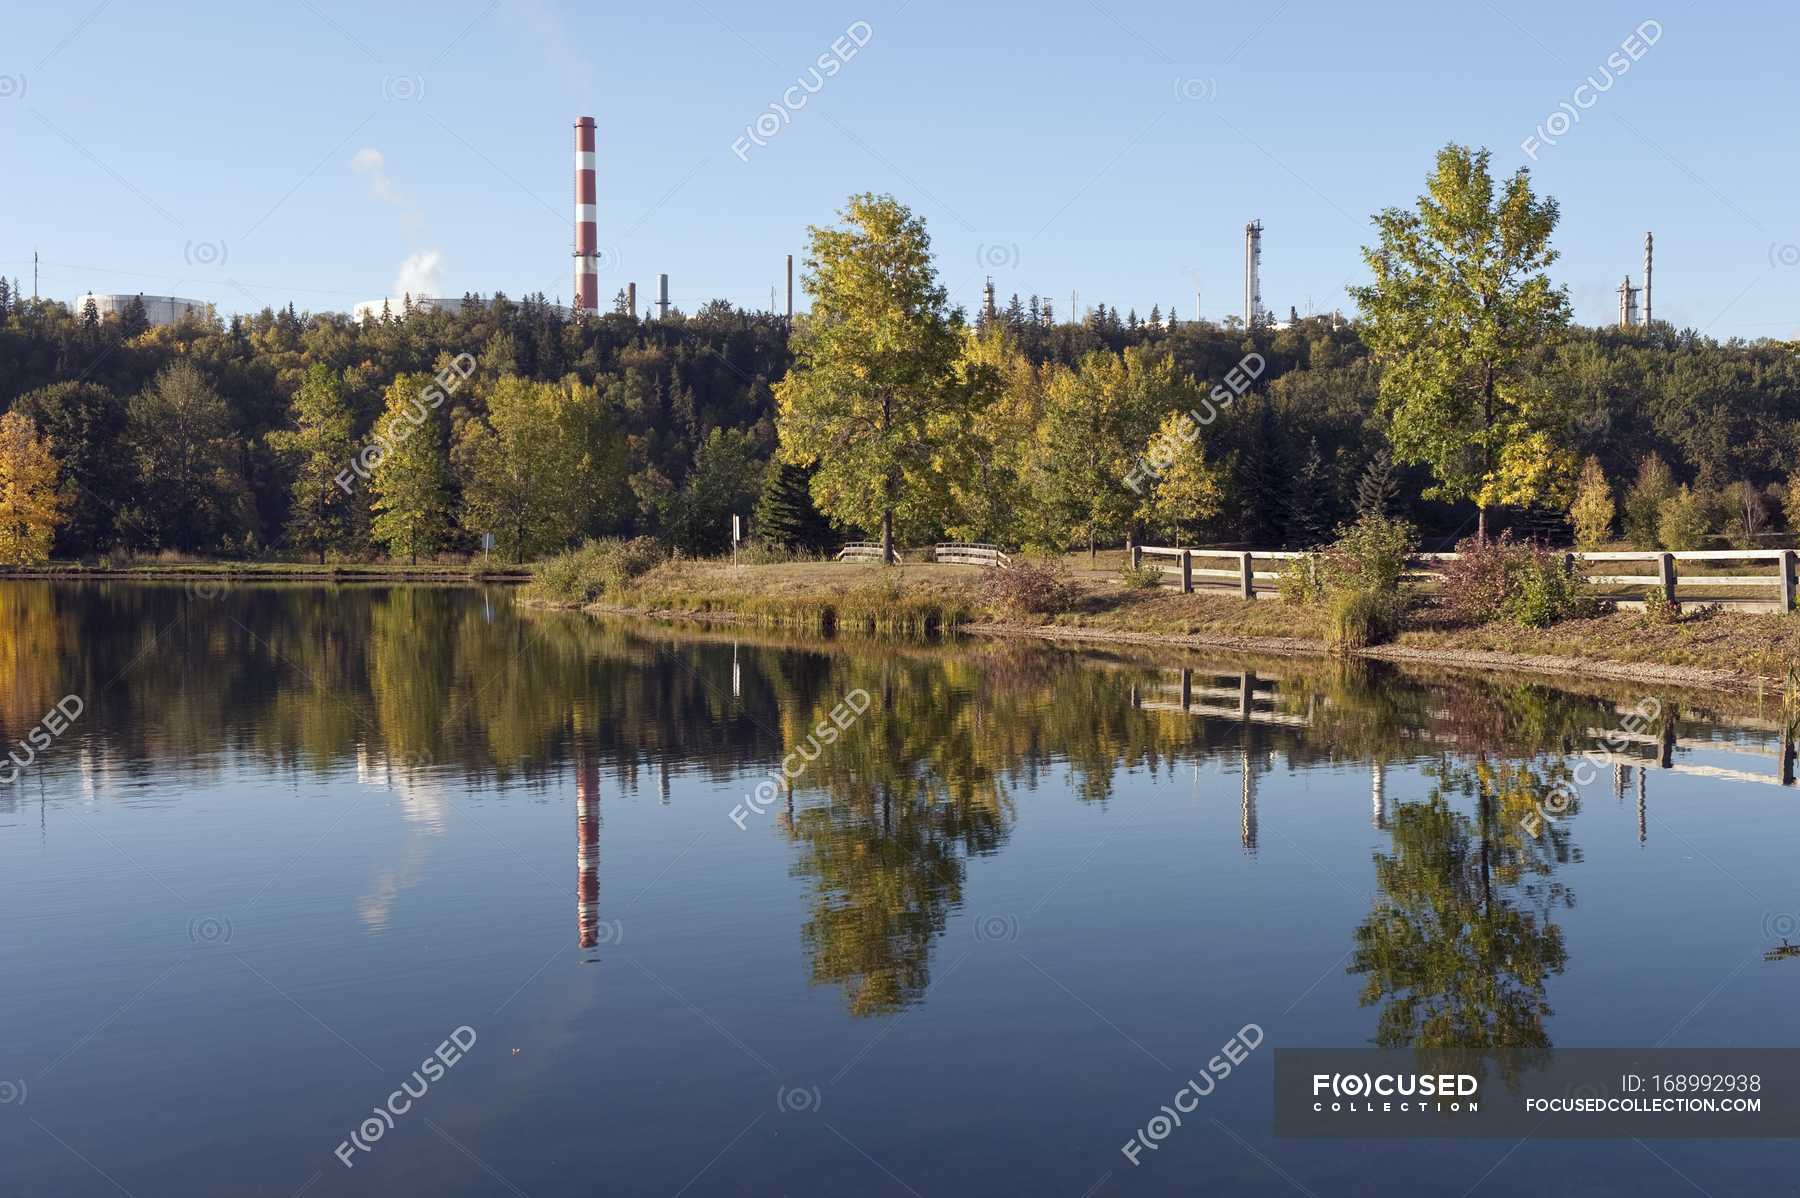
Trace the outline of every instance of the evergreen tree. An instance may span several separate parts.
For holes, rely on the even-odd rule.
[[[1400,488],[1391,451],[1384,446],[1374,454],[1357,480],[1354,508],[1360,518],[1391,516]]]
[[[91,338],[97,337],[101,322],[96,300],[90,295],[83,304],[83,314],[82,321],[84,329]]]
[[[764,471],[764,483],[753,514],[753,534],[767,544],[794,550],[815,551],[827,549],[836,539],[829,524],[814,505],[810,491],[811,469],[781,461],[777,458],[770,461]]]
[[[128,341],[136,338],[149,329],[150,325],[142,294],[132,297],[121,317],[121,338]]]
[[[118,524],[126,540],[138,547],[213,553],[243,545],[253,537],[259,524],[243,474],[243,440],[229,406],[195,365],[183,359],[164,369],[147,389],[133,398],[128,409],[126,435],[137,476],[132,505],[120,513]]]
[[[1332,525],[1330,517],[1330,480],[1317,440],[1312,438],[1299,469],[1287,477],[1283,504],[1287,520],[1287,539],[1295,545],[1308,548],[1322,544],[1328,540]]]

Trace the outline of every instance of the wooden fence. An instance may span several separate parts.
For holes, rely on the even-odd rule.
[[[1750,549],[1746,550],[1569,552],[1564,555],[1585,581],[1629,607],[1640,604],[1644,590],[1659,589],[1667,600],[1674,603],[1698,594],[1723,589],[1728,593],[1715,599],[1724,605],[1786,611],[1795,610],[1795,549]],[[1134,545],[1131,550],[1131,566],[1141,569],[1147,556],[1152,567],[1176,579],[1184,593],[1194,591],[1197,582],[1233,589],[1240,598],[1257,599],[1261,583],[1263,595],[1271,592],[1284,562],[1311,556],[1297,551],[1192,549]],[[1460,557],[1458,553],[1419,553],[1409,559],[1408,581],[1433,583],[1443,577],[1436,567]],[[1630,574],[1616,573],[1618,563],[1644,562],[1654,573]],[[1762,589],[1767,595],[1739,597],[1741,588]],[[1196,568],[1195,560],[1225,563],[1220,567]],[[1679,566],[1685,562],[1693,567],[1684,573]]]
[[[1003,568],[1010,565],[1010,557],[1002,548],[990,543],[951,542],[935,544],[930,551],[930,560],[941,564],[959,564]],[[844,545],[835,556],[838,561],[882,561],[882,550],[879,542],[851,542]],[[895,549],[896,560],[902,556],[901,550]]]
[[[939,563],[974,565],[988,567],[1005,567],[1010,565],[1010,557],[996,545],[989,543],[959,543],[938,543],[933,550],[933,560]]]
[[[836,555],[836,561],[871,561],[879,563],[883,560],[882,545],[878,542],[851,542],[844,545]]]

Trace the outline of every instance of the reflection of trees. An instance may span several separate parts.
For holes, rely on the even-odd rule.
[[[1548,1049],[1546,979],[1567,964],[1561,930],[1548,919],[1551,908],[1574,901],[1551,877],[1554,867],[1570,857],[1567,829],[1549,824],[1541,841],[1524,832],[1522,817],[1545,787],[1527,767],[1509,764],[1491,768],[1484,760],[1473,767],[1441,766],[1431,772],[1438,782],[1426,801],[1401,803],[1389,818],[1392,852],[1375,855],[1378,903],[1357,931],[1351,972],[1364,975],[1363,1005],[1383,1002],[1375,1039],[1384,1048]],[[1472,795],[1476,812],[1473,818],[1451,807],[1450,797]],[[1535,908],[1521,909],[1521,896]]]
[[[1385,1002],[1381,1034],[1395,1041],[1542,1041],[1546,977],[1562,967],[1562,942],[1550,916],[1572,901],[1557,868],[1578,858],[1565,824],[1549,822],[1541,840],[1524,832],[1524,819],[1559,768],[1506,762],[1580,747],[1587,727],[1614,725],[1617,697],[1573,695],[1503,677],[1456,676],[1427,684],[1378,666],[1282,661],[1190,662],[1192,674],[1217,687],[1249,674],[1258,722],[1182,713],[1180,672],[1138,659],[1016,643],[825,641],[751,632],[681,629],[517,609],[503,592],[407,586],[235,587],[205,598],[182,586],[0,582],[0,720],[21,732],[66,692],[89,698],[79,731],[97,769],[139,770],[160,759],[190,770],[232,756],[324,775],[355,762],[456,801],[464,785],[526,783],[575,782],[581,940],[599,932],[598,795],[605,774],[628,796],[645,764],[734,784],[803,745],[850,690],[867,690],[872,706],[804,769],[788,820],[777,807],[766,824],[792,838],[794,871],[811,889],[804,935],[816,980],[840,986],[857,1013],[887,1012],[915,1000],[927,985],[935,942],[962,898],[970,859],[998,851],[1010,833],[1019,796],[1042,788],[1104,805],[1128,770],[1155,774],[1191,760],[1223,761],[1243,811],[1234,834],[1254,845],[1257,774],[1355,758],[1376,762],[1374,808],[1393,840],[1376,867],[1384,898],[1358,935],[1356,970],[1367,978],[1366,1002]],[[1380,766],[1441,751],[1482,755],[1460,766],[1439,765],[1433,799],[1382,813]],[[74,753],[50,755],[48,769],[66,768]]]

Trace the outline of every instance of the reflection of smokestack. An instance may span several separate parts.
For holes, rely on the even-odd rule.
[[[578,938],[581,949],[592,948],[597,944],[597,911],[599,891],[598,868],[599,846],[599,802],[600,786],[597,760],[584,751],[578,754],[575,771],[578,842]]]
[[[598,274],[595,124],[593,117],[581,117],[575,125],[575,232],[574,306],[578,311],[592,313],[597,310]]]
[[[1245,850],[1254,853],[1257,845],[1256,780],[1249,749],[1245,747],[1241,752],[1242,787],[1241,802],[1241,841]]]
[[[1372,825],[1376,830],[1386,829],[1385,799],[1385,776],[1383,762],[1372,762]]]
[[[1647,842],[1647,770],[1640,766],[1637,772],[1637,796],[1636,809],[1638,838],[1641,845]]]

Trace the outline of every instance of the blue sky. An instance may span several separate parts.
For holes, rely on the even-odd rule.
[[[462,0],[374,5],[331,0],[161,4],[76,0],[68,5],[8,3],[0,17],[0,270],[29,284],[31,250],[42,252],[44,294],[67,300],[86,289],[188,294],[236,311],[294,302],[303,309],[342,309],[435,271],[442,290],[570,293],[571,124],[584,113],[597,117],[602,300],[633,278],[645,303],[661,270],[683,308],[717,297],[764,307],[788,254],[854,190],[891,191],[926,217],[952,298],[973,307],[988,272],[1001,291],[1149,309],[1156,302],[1191,317],[1197,285],[1209,318],[1240,310],[1243,223],[1265,221],[1264,299],[1274,311],[1346,308],[1373,210],[1415,198],[1436,149],[1449,139],[1490,147],[1502,172],[1524,165],[1562,205],[1557,271],[1585,324],[1611,321],[1620,277],[1640,274],[1642,233],[1657,233],[1656,315],[1724,338],[1800,335],[1799,5],[1770,3],[1286,3],[1219,5],[1112,0],[874,0],[576,5],[555,0]],[[1520,148],[1648,20],[1655,39],[1553,145]],[[867,42],[837,68],[764,145],[733,143],[852,28]]]

